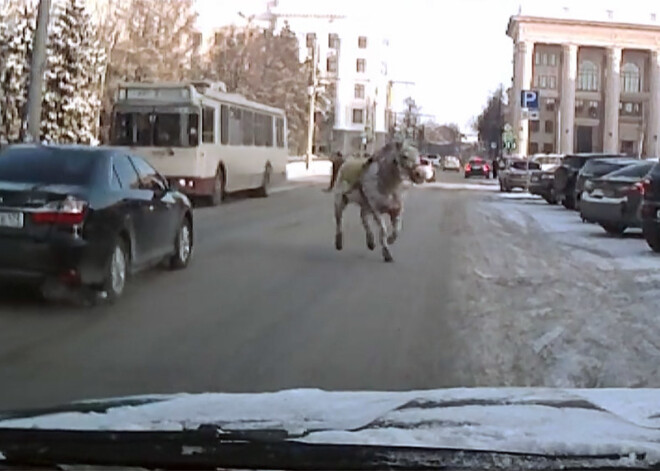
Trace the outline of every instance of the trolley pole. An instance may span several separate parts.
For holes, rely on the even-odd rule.
[[[42,91],[44,71],[44,67],[46,59],[46,44],[48,32],[48,27],[50,14],[51,0],[39,0],[38,13],[36,27],[33,44],[33,52],[31,62],[27,107],[27,136],[24,136],[24,140],[38,141],[40,137],[41,111],[42,99]]]

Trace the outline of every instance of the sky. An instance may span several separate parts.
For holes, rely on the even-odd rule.
[[[388,2],[372,0],[280,0],[277,11],[304,13],[331,13],[364,16],[388,27],[391,53],[389,70],[392,80],[415,81],[414,97],[424,113],[434,115],[437,122],[457,124],[467,132],[472,121],[481,111],[490,93],[502,83],[507,88],[511,84],[513,46],[510,38],[505,35],[509,17],[517,12],[542,14],[548,12],[549,6],[559,12],[566,8],[571,12],[580,12],[582,17],[604,18],[608,9],[614,11],[614,19],[637,15],[641,18],[647,18],[655,11],[660,20],[660,0],[527,0],[407,0],[403,2]],[[248,15],[265,11],[267,0],[197,0],[200,14],[199,23],[203,30],[241,20],[237,12]]]

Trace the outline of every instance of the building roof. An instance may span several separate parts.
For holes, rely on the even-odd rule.
[[[639,30],[660,32],[660,22],[627,22],[611,20],[594,19],[593,15],[589,18],[572,17],[548,16],[517,15],[511,16],[507,28],[507,35],[511,37],[515,37],[515,32],[519,24],[524,23],[550,24],[561,25],[584,26],[600,27],[609,29],[613,28]]]
[[[521,5],[517,15],[518,16],[552,18],[554,19],[594,23],[617,24],[621,25],[626,24],[635,25],[660,26],[660,4],[655,11],[648,9],[641,9],[633,5],[628,5],[624,8],[608,6],[608,0],[600,0],[598,6],[594,8],[594,3],[582,4],[572,1],[570,7],[551,2]]]

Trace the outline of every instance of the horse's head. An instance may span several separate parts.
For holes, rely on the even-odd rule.
[[[424,183],[424,172],[420,171],[420,165],[419,152],[415,147],[408,143],[399,141],[394,144],[395,147],[394,158],[397,165],[408,178],[415,183]]]

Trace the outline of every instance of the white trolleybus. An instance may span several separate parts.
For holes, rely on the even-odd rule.
[[[255,188],[262,196],[267,196],[270,185],[286,179],[287,149],[287,123],[284,111],[248,100],[240,95],[227,93],[224,83],[200,82],[178,83],[123,83],[118,87],[111,129],[111,145],[123,147],[146,159],[165,177],[190,197],[201,197],[215,205],[219,204],[227,193]]]

